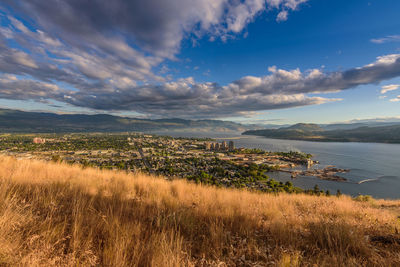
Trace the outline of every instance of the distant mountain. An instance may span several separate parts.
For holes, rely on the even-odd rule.
[[[206,131],[227,132],[231,131],[240,132],[251,129],[255,129],[255,127],[228,121],[214,120],[195,120],[173,119],[159,119],[155,120],[125,117],[116,116],[104,114],[93,115],[79,114],[60,114],[36,112],[29,112],[5,109],[0,109],[0,132],[12,133],[19,132],[40,132],[44,133],[53,132],[110,132],[133,131],[145,132],[148,131],[180,131],[184,130],[197,131]]]
[[[340,124],[333,124],[321,125],[321,129],[322,128],[325,130],[345,130],[356,129],[356,128],[368,126],[368,124],[364,123],[346,123],[342,124],[338,123]]]
[[[365,122],[349,123],[339,124],[335,124],[319,125],[325,130],[349,130],[358,128],[363,127],[376,127],[391,126],[400,125],[400,121],[396,122],[383,122],[375,121],[371,121],[369,122]]]
[[[358,128],[363,127],[376,127],[391,126],[400,125],[400,117],[388,117],[384,118],[365,119],[359,120],[361,119],[354,120],[347,122],[342,123],[324,124],[320,124],[321,127],[325,130],[349,130]]]
[[[292,126],[279,128],[280,129],[272,129],[256,130],[252,130],[244,132],[243,134],[248,135],[257,135],[264,136],[272,138],[293,139],[305,138],[313,135],[317,132],[324,131],[321,127],[316,124],[310,124],[300,123]]]
[[[325,130],[330,127],[322,127],[315,124],[297,124],[292,126],[276,129],[254,130],[250,130],[243,133],[245,135],[251,135],[262,136],[270,138],[315,141],[342,142],[367,142],[390,143],[400,143],[400,124],[386,126],[374,127],[365,126],[347,129]]]
[[[326,141],[344,141],[367,142],[392,143],[400,143],[400,124],[396,124],[398,125],[394,125],[375,127],[360,127],[355,129],[345,130],[335,130],[323,132],[323,136],[325,137]]]

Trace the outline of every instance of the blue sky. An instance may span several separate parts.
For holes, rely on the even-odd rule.
[[[378,0],[333,1],[329,0],[214,0],[185,1],[181,0],[151,0],[146,2],[121,0],[110,2],[103,0],[90,1],[85,4],[77,0],[59,1],[50,7],[41,0],[23,1],[4,0],[0,5],[1,14],[0,43],[0,107],[59,112],[108,113],[155,118],[167,117],[228,119],[248,123],[266,123],[281,124],[301,122],[327,123],[369,118],[400,117],[400,31],[400,1]],[[382,93],[384,86],[390,89]]]

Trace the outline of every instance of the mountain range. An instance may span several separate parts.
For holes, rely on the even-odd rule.
[[[31,112],[7,109],[0,109],[0,133],[52,133],[75,132],[124,132],[128,131],[137,132],[182,132],[186,131],[191,132],[221,132],[242,133],[245,135],[254,135],[263,136],[271,138],[316,141],[331,141],[346,142],[350,141],[361,142],[369,142],[400,143],[400,120],[388,121],[382,121],[374,120],[350,123],[323,124],[301,123],[293,125],[261,125],[251,124],[247,125],[229,121],[217,120],[191,120],[175,118],[165,119],[148,119],[127,117],[104,114],[89,115],[87,114],[59,114],[44,112]]]
[[[0,109],[0,132],[13,133],[23,133],[38,132],[42,133],[63,132],[112,132],[135,131],[143,132],[156,131],[183,131],[188,130],[193,131],[242,132],[256,127],[249,125],[243,125],[235,122],[216,120],[196,120],[174,119],[154,119],[156,120],[147,119],[124,117],[105,114],[90,115],[84,114],[60,114],[40,112],[30,112],[6,109]]]

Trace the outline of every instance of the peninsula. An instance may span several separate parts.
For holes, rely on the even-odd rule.
[[[332,142],[363,142],[386,143],[400,143],[400,124],[374,127],[370,126],[365,126],[349,129],[338,129],[330,130],[319,125],[315,124],[310,124],[300,123],[292,126],[275,129],[249,130],[242,133],[244,135],[251,135],[267,137],[267,138],[280,139],[300,140],[309,141]]]

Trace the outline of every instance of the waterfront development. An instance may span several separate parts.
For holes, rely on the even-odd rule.
[[[144,172],[161,176],[171,179],[183,178],[198,183],[227,187],[244,188],[266,192],[302,192],[304,188],[294,187],[291,181],[280,182],[270,178],[270,174],[276,172],[288,172],[295,176],[299,169],[304,168],[308,169],[320,178],[335,180],[342,180],[335,176],[336,171],[332,170],[323,177],[310,168],[318,162],[313,160],[310,154],[295,152],[271,152],[260,149],[252,149],[241,147],[235,147],[234,140],[224,141],[218,141],[208,138],[177,138],[137,133],[105,134],[76,134],[44,135],[38,136],[29,134],[21,135],[2,135],[1,140],[1,153],[19,158],[31,158],[49,161],[61,161],[73,164],[79,164],[85,167],[96,167],[104,169],[124,170],[128,172]],[[312,193],[320,193],[320,191],[313,188]]]
[[[311,168],[322,169],[331,165],[344,170],[349,170],[349,172],[339,174],[340,177],[347,178],[345,182],[322,180],[313,176],[299,176],[295,179],[291,179],[291,173],[279,172],[269,173],[269,177],[281,182],[291,181],[296,186],[303,188],[311,188],[317,184],[321,188],[335,193],[338,189],[343,193],[355,196],[360,195],[370,195],[377,198],[385,198],[396,199],[400,198],[400,151],[400,145],[396,144],[362,143],[347,142],[343,143],[337,142],[314,142],[290,140],[269,139],[269,138],[253,136],[243,136],[238,133],[210,133],[177,132],[169,134],[176,137],[180,136],[187,137],[211,137],[217,140],[233,140],[238,147],[253,148],[262,149],[268,151],[281,151],[285,152],[294,151],[312,154],[314,160],[320,162]],[[298,169],[302,171],[308,170],[303,167]],[[165,134],[165,132],[158,132],[158,134]]]
[[[263,149],[270,151],[301,151],[309,153],[313,155],[313,159],[318,160],[319,164],[311,168],[323,169],[332,165],[338,168],[349,171],[344,173],[339,173],[339,176],[345,178],[345,182],[322,180],[310,175],[300,176],[293,180],[290,174],[281,172],[271,173],[269,176],[281,182],[290,181],[296,186],[307,188],[314,186],[316,183],[320,188],[334,192],[339,189],[342,193],[354,196],[361,195],[370,195],[376,198],[385,198],[396,199],[400,198],[400,144],[394,144],[364,143],[316,142],[270,139],[262,137],[251,137],[249,138],[237,139],[236,142],[239,146]]]
[[[317,185],[318,191],[334,193],[340,192],[354,196],[361,195],[369,195],[379,198],[399,198],[400,194],[397,189],[400,185],[399,169],[400,145],[347,143],[322,143],[272,139],[250,136],[241,136],[236,134],[188,133],[174,132],[168,136],[164,133],[152,134],[125,133],[113,134],[96,133],[88,134],[53,134],[37,135],[32,134],[10,135],[2,135],[0,148],[2,154],[25,158],[35,158],[50,161],[60,161],[105,169],[121,169],[130,172],[145,172],[162,176],[171,179],[183,178],[199,183],[226,187],[243,188],[268,192],[299,192],[303,190],[314,191]]]

